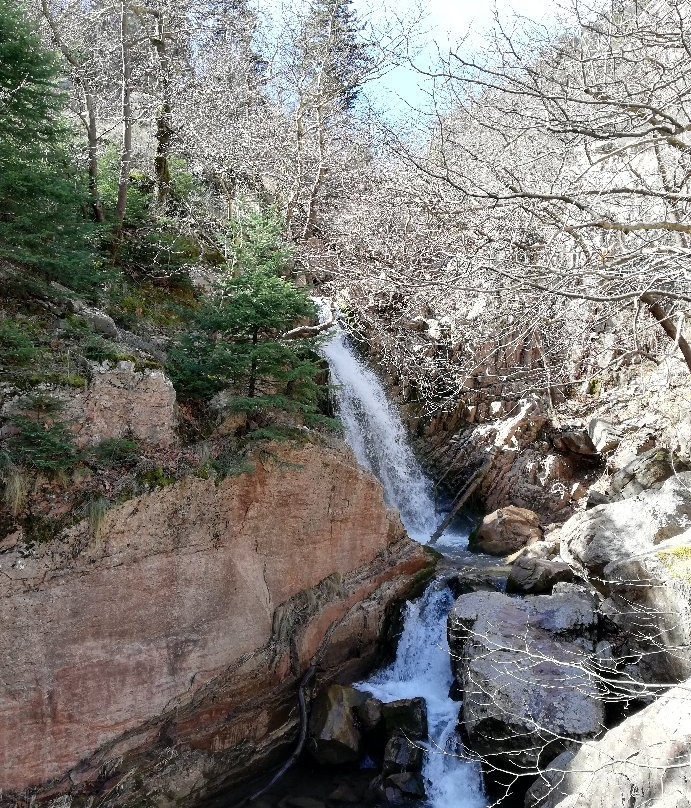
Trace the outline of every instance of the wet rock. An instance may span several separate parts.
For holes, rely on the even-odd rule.
[[[362,801],[362,795],[358,793],[349,783],[340,783],[328,796],[329,801],[331,801],[348,805],[359,805]]]
[[[465,693],[460,719],[467,746],[490,761],[485,771],[489,792],[496,794],[512,782],[512,773],[524,773],[563,751],[569,740],[582,740],[594,737],[600,732],[604,718],[601,688],[588,673],[589,658],[594,649],[597,620],[595,597],[583,587],[562,583],[556,585],[554,595],[540,595],[524,600],[512,598],[502,593],[477,593],[460,597],[449,615],[449,639],[453,669]]]
[[[386,777],[386,784],[395,788],[406,798],[421,799],[425,797],[425,792],[423,780],[421,775],[408,772],[396,774]]]
[[[387,775],[406,772],[420,772],[423,764],[423,748],[400,733],[396,733],[389,740],[386,745],[382,767],[382,774]]]
[[[388,735],[399,733],[412,740],[423,740],[427,738],[428,734],[427,709],[424,698],[417,698],[400,700],[382,704],[382,713]]]
[[[412,800],[419,800],[425,797],[424,783],[421,775],[413,773],[401,773],[388,776],[380,775],[372,781],[369,792],[372,798],[383,801],[391,805],[406,805]]]
[[[279,803],[279,808],[326,808],[325,803],[312,797],[291,796],[283,799]]]
[[[673,457],[668,450],[660,448],[653,448],[640,455],[622,469],[613,475],[609,485],[607,493],[610,500],[619,500],[634,496],[648,490],[660,488],[664,482],[677,473],[689,471],[689,466],[677,458]]]
[[[362,704],[356,704],[354,708],[356,716],[364,732],[370,733],[375,731],[381,723],[382,719],[382,701],[370,696],[366,698]]]
[[[511,505],[497,510],[484,518],[475,536],[471,538],[471,548],[476,551],[494,555],[507,555],[542,539],[543,533],[538,515],[532,511]]]
[[[556,583],[573,581],[574,575],[573,570],[564,561],[552,561],[544,559],[522,556],[514,562],[507,580],[507,592],[512,593],[535,594],[549,593]]]
[[[365,703],[366,695],[352,688],[339,685],[332,685],[319,695],[310,717],[308,748],[313,757],[321,764],[337,765],[357,761],[360,755],[362,738],[355,714],[355,707]]]
[[[691,700],[689,696],[690,679],[681,686],[673,688],[648,707],[628,718],[597,741],[584,745],[570,758],[562,756],[551,763],[542,781],[538,781],[529,789],[526,808],[611,808],[615,806],[645,806],[649,808],[687,808],[691,791],[691,767],[688,762],[691,752]]]

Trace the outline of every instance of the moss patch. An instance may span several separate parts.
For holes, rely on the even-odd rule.
[[[665,567],[669,575],[676,580],[680,580],[691,583],[691,546],[685,545],[658,552],[657,556],[660,561]]]

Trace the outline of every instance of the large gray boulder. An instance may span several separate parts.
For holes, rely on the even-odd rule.
[[[477,592],[459,597],[449,616],[448,633],[454,671],[464,692],[460,723],[468,747],[482,759],[490,792],[507,785],[518,775],[534,772],[565,749],[569,741],[593,738],[603,731],[604,711],[601,688],[590,667],[595,653],[597,618],[596,598],[583,587],[562,583],[556,585],[554,593],[520,600],[497,592]]]
[[[629,668],[626,673],[642,683],[680,681],[691,675],[691,588],[674,563],[677,557],[691,551],[691,473],[686,472],[670,478],[657,490],[647,491],[635,497],[604,505],[576,514],[563,525],[561,535],[561,557],[607,597],[601,607],[611,631],[615,657],[628,660]]]
[[[544,559],[525,555],[516,559],[513,563],[507,580],[506,591],[510,593],[533,594],[545,594],[550,592],[556,583],[573,581],[574,573],[570,566],[563,561]]]
[[[691,679],[673,688],[658,700],[640,712],[628,718],[597,741],[584,743],[576,753],[558,757],[529,790],[526,796],[526,808],[644,808],[689,808],[691,804]]]

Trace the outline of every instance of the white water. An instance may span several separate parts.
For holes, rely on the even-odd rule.
[[[429,738],[423,771],[428,803],[434,808],[483,808],[486,802],[483,796],[480,773],[476,765],[464,759],[462,743],[456,732],[460,704],[447,696],[453,680],[449,659],[449,651],[446,635],[447,616],[454,599],[448,589],[438,590],[433,583],[419,600],[407,604],[403,631],[399,641],[396,658],[391,666],[380,671],[368,680],[356,686],[385,702],[422,696],[427,704],[429,731]]]
[[[328,362],[334,382],[337,386],[338,413],[344,427],[346,441],[354,451],[360,464],[375,474],[381,482],[387,504],[398,509],[403,523],[412,537],[423,542],[428,539],[439,521],[432,496],[432,484],[425,476],[407,442],[404,426],[398,413],[388,400],[382,382],[357,356],[348,342],[346,335],[339,326],[335,326],[330,340],[322,346],[322,353]]]
[[[446,635],[447,616],[453,599],[450,593],[431,584],[421,598],[407,604],[403,629],[394,663],[358,685],[384,702],[423,696],[428,708],[429,738],[423,771],[428,805],[432,808],[482,808],[486,803],[482,791],[480,773],[476,766],[462,758],[463,748],[456,731],[460,704],[449,698],[449,690],[453,681]],[[336,393],[339,414],[344,426],[346,440],[353,449],[359,462],[374,473],[382,483],[387,504],[397,508],[410,535],[422,543],[428,541],[443,516],[436,511],[432,495],[432,487],[410,449],[400,416],[388,401],[382,384],[375,374],[358,358],[341,329],[335,325],[332,337],[322,348],[337,386]],[[455,549],[468,545],[466,534],[449,534],[444,537],[444,548]],[[323,315],[329,314],[328,304],[321,303]]]

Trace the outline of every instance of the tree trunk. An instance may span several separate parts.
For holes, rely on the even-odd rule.
[[[130,176],[132,153],[132,118],[131,95],[131,77],[132,67],[129,40],[129,14],[126,0],[121,0],[121,41],[122,89],[122,110],[123,132],[121,160],[116,210],[116,217],[118,225],[118,231],[122,232],[127,206],[127,194]]]
[[[75,80],[82,90],[86,115],[80,114],[79,116],[86,129],[88,146],[88,160],[89,194],[91,198],[92,214],[96,221],[101,222],[105,220],[103,205],[100,196],[98,178],[99,174],[98,165],[98,130],[95,99],[83,74],[81,65],[75,56],[67,47],[62,39],[60,31],[48,5],[48,0],[41,0],[41,9],[53,35],[53,40],[65,59],[74,71]]]
[[[170,154],[173,131],[170,124],[172,112],[172,104],[169,69],[170,65],[166,44],[165,20],[163,15],[160,11],[155,14],[155,35],[151,40],[158,56],[161,100],[161,104],[157,113],[156,122],[156,155],[154,160],[156,181],[155,198],[160,209],[164,212],[171,194]]]
[[[665,309],[658,299],[654,295],[647,293],[643,293],[640,298],[671,340],[678,346],[683,356],[690,373],[691,371],[691,346],[681,332],[681,325],[675,326],[672,317]]]

